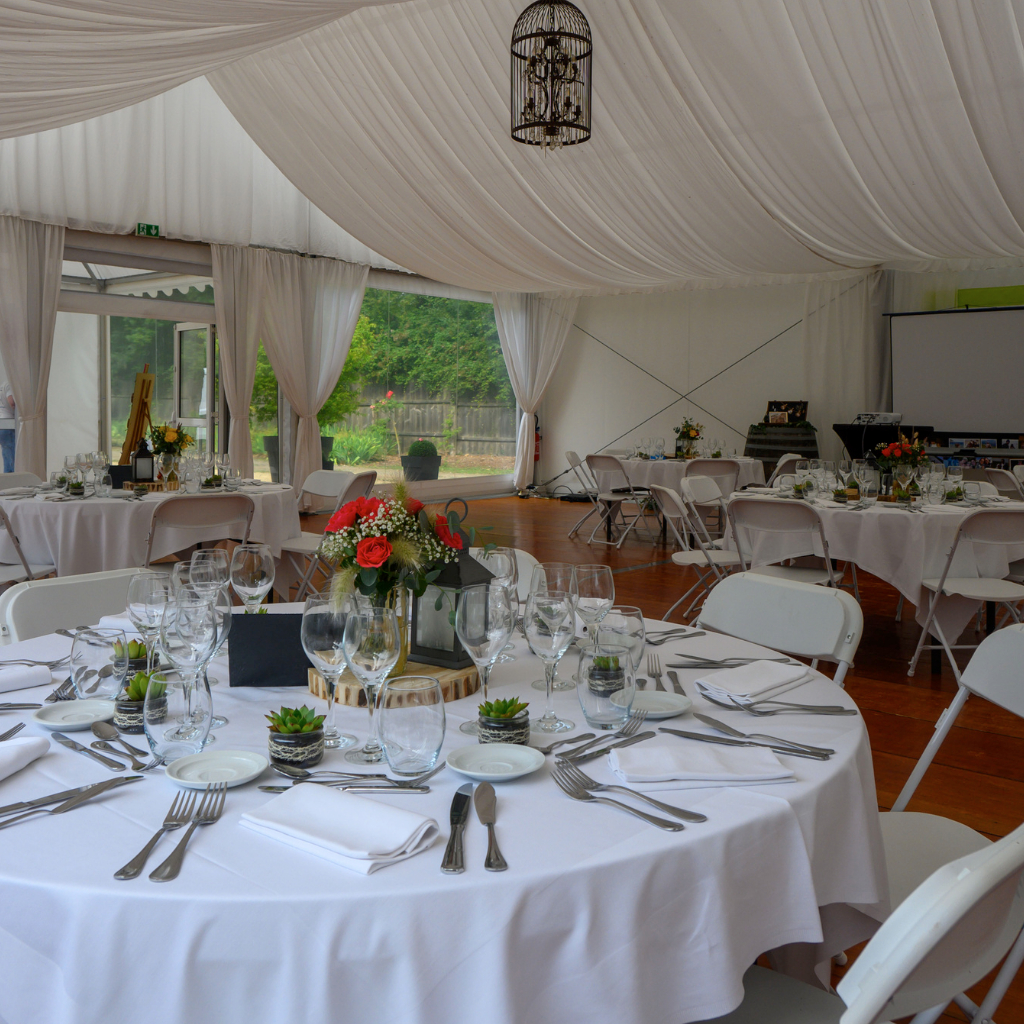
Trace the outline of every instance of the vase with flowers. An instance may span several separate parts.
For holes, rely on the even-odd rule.
[[[162,478],[166,489],[175,490],[179,485],[178,462],[184,450],[194,444],[194,438],[179,426],[165,424],[160,426],[151,425],[150,434],[153,453],[159,464]]]
[[[902,433],[897,441],[889,443],[880,443],[875,450],[875,461],[882,474],[891,474],[892,482],[892,500],[901,503],[909,503],[917,490],[914,480],[919,467],[929,462],[924,445],[915,433],[910,441]]]
[[[702,436],[702,425],[689,418],[685,418],[680,425],[674,428],[676,439],[676,456],[688,459],[694,458],[696,454],[696,444]]]

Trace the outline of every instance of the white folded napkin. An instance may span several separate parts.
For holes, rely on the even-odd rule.
[[[757,661],[744,666],[706,673],[695,682],[699,692],[712,698],[727,702],[734,698],[740,701],[762,699],[775,696],[793,688],[805,681],[809,674],[808,666],[801,664],[790,665],[767,661]]]
[[[124,631],[129,639],[141,635],[138,630],[126,613],[110,615],[102,616],[97,625],[104,628],[119,629]]]
[[[49,740],[44,737],[16,737],[0,744],[0,780],[4,779],[20,770],[49,750]]]
[[[364,874],[411,857],[432,845],[439,831],[436,821],[411,811],[316,785],[300,785],[294,787],[256,811],[243,814],[240,821],[243,826],[299,849]]]
[[[656,783],[670,784],[658,788],[695,788],[717,786],[737,786],[783,782],[794,778],[794,772],[783,765],[770,749],[757,747],[730,747],[683,740],[663,741],[658,740],[613,750],[609,755],[610,767],[620,779],[631,784]]]
[[[13,666],[5,669],[0,660],[0,692],[31,688],[37,686],[50,684],[52,680],[50,670],[44,666]]]

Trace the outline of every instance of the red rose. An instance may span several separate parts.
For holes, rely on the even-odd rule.
[[[349,528],[355,524],[358,514],[357,503],[353,501],[348,503],[333,514],[326,528],[326,532],[336,532],[342,529]]]
[[[447,521],[439,516],[436,523],[436,534],[443,544],[455,550],[462,550],[463,546],[461,535],[451,533]]]
[[[414,498],[408,498],[406,504],[406,510],[409,515],[415,517],[424,507],[424,503],[421,502]]]
[[[360,519],[367,518],[373,518],[377,513],[382,503],[379,498],[372,497],[370,498],[360,497],[350,504],[354,505],[356,513]]]
[[[394,392],[389,390],[386,394],[386,398],[391,399],[394,393]]]
[[[365,538],[358,543],[356,550],[356,560],[359,565],[365,568],[379,568],[386,562],[392,553],[392,547],[386,538],[382,536]]]

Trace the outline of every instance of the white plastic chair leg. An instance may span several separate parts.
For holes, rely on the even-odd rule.
[[[895,617],[895,622],[901,622],[902,611],[905,599],[904,595],[900,594],[897,606]]]
[[[568,533],[567,538],[570,539],[575,535],[589,518],[594,515],[597,510],[596,508],[592,507],[585,515],[580,518]]]
[[[965,1007],[964,1002],[974,1006],[973,1002],[964,995],[958,995],[954,1000],[960,1008],[965,1010],[974,1024],[994,1024],[992,1016],[1024,961],[1024,931],[1022,931],[1015,942],[981,1004],[974,1008],[973,1012]]]

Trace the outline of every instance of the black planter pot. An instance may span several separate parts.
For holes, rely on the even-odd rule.
[[[271,763],[298,768],[308,768],[320,763],[324,753],[324,730],[320,728],[308,733],[278,733],[270,730],[268,744]]]
[[[508,743],[524,745],[528,744],[530,733],[530,725],[528,711],[524,709],[512,718],[493,718],[479,714],[478,719],[478,743]]]
[[[121,733],[140,734],[144,733],[144,713],[145,701],[135,701],[129,700],[122,695],[115,700],[115,707],[113,724]],[[166,715],[166,699],[151,701],[150,713],[152,722],[161,722]]]
[[[406,456],[400,456],[406,481],[434,480],[438,479],[442,459],[441,455],[433,456]]]
[[[264,450],[268,457],[272,481],[276,483],[280,481],[279,452],[279,435],[263,435]],[[334,467],[331,455],[335,438],[321,435],[322,469],[331,471]]]

